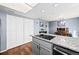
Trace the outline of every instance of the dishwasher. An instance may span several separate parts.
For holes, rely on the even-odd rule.
[[[53,55],[79,55],[79,52],[77,52],[67,48],[54,44],[53,45]]]

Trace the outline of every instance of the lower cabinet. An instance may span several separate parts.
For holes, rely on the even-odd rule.
[[[52,51],[50,51],[46,49],[45,48],[40,46],[40,55],[50,55]]]
[[[32,42],[32,54],[35,55],[39,55],[40,51],[39,53],[39,44],[38,44],[34,42]]]
[[[45,44],[44,46],[44,44],[49,42],[44,42],[41,40],[39,42],[39,39],[33,38],[32,43],[32,54],[35,55],[52,55],[53,51],[52,46],[52,44],[50,48],[47,48]],[[41,42],[43,42],[43,43],[42,45]],[[49,43],[49,45],[50,45],[50,44]]]

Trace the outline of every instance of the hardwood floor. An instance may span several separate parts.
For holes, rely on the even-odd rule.
[[[25,44],[24,44],[20,46],[10,49],[5,52],[1,53],[0,55],[32,55],[32,43],[30,42]]]

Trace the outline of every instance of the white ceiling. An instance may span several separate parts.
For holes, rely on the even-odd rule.
[[[13,9],[20,12],[25,13],[32,9],[37,3],[0,3],[0,5]]]
[[[63,19],[68,19],[68,18],[79,17],[79,4],[78,3],[0,3],[0,5],[8,7],[7,7],[15,10],[20,12],[23,12],[19,14],[22,14],[24,16],[32,19],[43,19],[43,20],[47,20],[47,21],[63,20]],[[18,14],[17,12],[12,12]],[[0,6],[0,9],[2,9]],[[2,8],[5,9],[5,8]],[[23,13],[23,14],[22,14]]]
[[[77,3],[40,3],[38,4],[32,9],[30,11],[26,13],[26,16],[32,18],[37,19],[41,19],[49,21],[58,20],[70,18],[77,17],[79,17],[79,4]]]

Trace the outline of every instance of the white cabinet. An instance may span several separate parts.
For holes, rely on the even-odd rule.
[[[6,24],[7,32],[6,30],[7,34],[6,32],[7,40],[6,38],[7,42],[7,49],[14,47],[17,45],[16,42],[17,35],[16,32],[17,32],[16,29],[16,19],[13,18],[13,16],[7,15],[7,21],[6,19],[7,26]]]
[[[17,18],[16,23],[16,32],[17,36],[16,37],[16,41],[17,45],[19,45],[23,44],[23,40],[24,42],[23,37],[23,19],[21,18]]]
[[[7,42],[7,49],[8,49],[21,45],[25,43],[27,43],[31,41],[32,41],[32,37],[31,36],[33,33],[33,26],[34,28],[33,24],[33,20],[32,20],[25,18],[15,16],[11,15],[7,15],[6,24],[7,22],[6,26],[6,30],[7,34],[6,33],[7,39],[6,38]]]
[[[23,20],[24,24],[23,28],[24,27],[23,29],[25,30],[22,32],[24,32],[23,36],[24,34],[24,43],[26,43],[32,41],[32,36],[30,35],[33,35],[34,28],[34,24],[33,20],[25,19]]]
[[[7,15],[7,21],[6,19],[7,26],[6,24],[7,32],[7,49],[9,49],[17,46],[22,44],[23,42],[23,19],[20,18],[15,16],[9,15]]]
[[[33,22],[34,20],[21,17],[16,15],[10,14],[4,14],[6,15],[2,14],[4,15],[0,14],[1,22],[1,50],[0,48],[1,51],[5,51],[11,48],[17,47],[18,46],[29,42],[33,40],[32,39],[31,34],[32,36],[34,29],[34,28],[33,24],[34,26]]]

